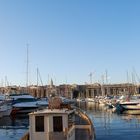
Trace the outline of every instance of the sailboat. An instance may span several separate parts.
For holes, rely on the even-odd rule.
[[[12,115],[23,114],[27,114],[38,109],[39,108],[41,108],[45,106],[45,107],[48,106],[48,102],[47,100],[43,101],[45,100],[39,100],[34,97],[27,92],[29,92],[28,89],[28,64],[29,60],[28,62],[29,57],[28,56],[28,45],[27,47],[27,73],[26,77],[27,75],[26,84],[26,92],[28,93],[23,93],[12,95],[10,96],[12,100],[12,106],[13,108],[11,113]]]

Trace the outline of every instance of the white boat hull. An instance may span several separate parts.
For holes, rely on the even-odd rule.
[[[12,107],[7,105],[2,106],[4,107],[1,106],[0,113],[0,117],[6,116],[10,116],[12,109]]]
[[[140,104],[136,105],[122,105],[122,107],[126,110],[140,110]]]

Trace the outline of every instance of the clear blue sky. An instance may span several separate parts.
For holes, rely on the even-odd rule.
[[[48,75],[53,78],[56,84],[71,83],[84,84],[85,82],[89,82],[89,73],[94,71],[93,82],[101,81],[101,75],[105,74],[106,69],[108,72],[108,76],[110,77],[109,82],[113,83],[126,82],[126,71],[128,71],[130,76],[132,71],[137,71],[137,75],[140,75],[140,0],[1,0],[0,3],[0,74],[1,84],[6,75],[8,80],[11,84],[25,85],[26,81],[26,44],[29,43],[29,74],[30,84],[36,84],[36,68],[38,67],[44,84],[48,84]]]

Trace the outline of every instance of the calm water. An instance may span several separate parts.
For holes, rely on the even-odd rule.
[[[85,110],[92,120],[93,121],[96,132],[96,139],[99,140],[133,140],[140,140],[140,115],[119,115],[115,113],[112,113],[112,110],[98,104],[90,103],[86,103],[84,104],[80,104],[81,107]]]
[[[23,117],[11,118],[13,117],[8,117],[0,118],[0,140],[19,140],[24,133],[27,132],[28,128],[29,121],[28,120],[28,116],[21,116]]]
[[[99,140],[133,140],[140,140],[140,115],[119,115],[115,113],[112,113],[112,110],[110,110],[104,107],[97,104],[91,103],[79,103],[80,107],[85,110],[92,120],[93,121],[96,132],[96,139]],[[6,117],[1,119],[0,120],[0,140],[19,140],[22,135],[28,130],[28,117],[22,117],[14,118]]]

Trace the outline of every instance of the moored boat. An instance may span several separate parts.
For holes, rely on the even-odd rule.
[[[127,104],[121,104],[122,107],[126,110],[140,110],[140,103],[135,103],[131,102]]]
[[[63,105],[59,99],[57,98],[55,98],[55,102],[50,102],[49,107],[48,109],[40,110],[33,112],[29,114],[29,123],[30,127],[29,128],[29,132],[24,135],[21,139],[22,140],[40,140],[38,139],[45,140],[94,140],[95,138],[95,133],[93,125],[90,119],[85,113],[78,109],[74,108],[72,108],[68,105]]]
[[[6,100],[5,102],[4,100],[0,105],[0,117],[6,116],[10,116],[12,109],[11,105],[7,104]]]
[[[38,100],[32,96],[26,93],[27,94],[23,93],[25,94],[13,95],[11,95],[12,101],[12,105],[13,109],[12,110],[11,115],[23,114],[27,114],[34,111],[39,108],[43,108],[47,106],[48,106],[48,101],[46,100]]]

